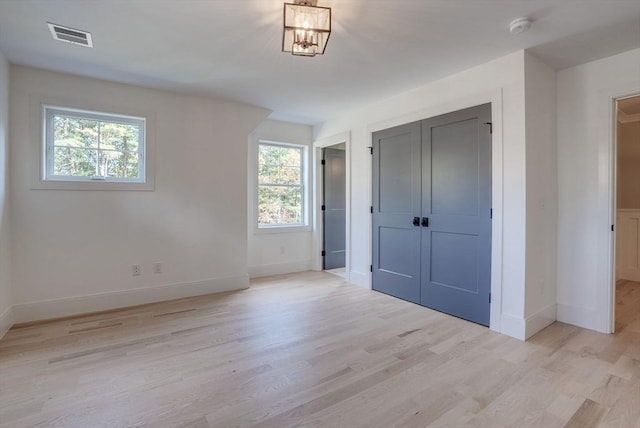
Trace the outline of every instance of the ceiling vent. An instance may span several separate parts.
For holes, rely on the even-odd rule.
[[[88,47],[93,47],[91,34],[88,32],[63,26],[56,24],[48,23],[49,28],[54,39],[65,42]]]

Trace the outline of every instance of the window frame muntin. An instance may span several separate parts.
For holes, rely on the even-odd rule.
[[[44,137],[42,142],[41,159],[42,164],[41,181],[51,183],[106,183],[133,184],[147,184],[147,129],[148,121],[146,117],[68,107],[58,105],[42,104]],[[101,122],[128,124],[139,126],[138,141],[138,151],[125,151],[138,154],[138,178],[99,176],[72,176],[56,175],[52,173],[54,169],[54,117],[57,112],[61,116],[94,120]],[[101,151],[113,151],[121,153],[126,152],[116,150],[100,149],[98,141],[98,148],[85,150],[96,150],[98,156]]]

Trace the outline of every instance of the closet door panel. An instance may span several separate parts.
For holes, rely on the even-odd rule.
[[[414,225],[414,217],[420,217],[421,201],[421,154],[420,123],[417,122],[374,133],[373,138],[373,255],[372,272],[373,289],[416,303],[420,303],[420,225]]]
[[[422,216],[428,218],[428,226],[422,227],[421,248],[421,304],[437,310],[485,325],[489,324],[490,264],[491,241],[491,148],[490,127],[485,123],[491,121],[490,105],[484,105],[447,114],[422,121],[422,171],[423,177]]]

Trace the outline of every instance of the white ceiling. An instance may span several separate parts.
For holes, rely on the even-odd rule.
[[[640,47],[640,0],[319,0],[319,5],[332,7],[333,29],[325,55],[312,58],[295,57],[281,52],[282,0],[0,0],[0,50],[10,62],[151,87],[217,96],[245,102],[273,110],[272,118],[312,124],[336,117],[347,111],[521,49],[528,49],[555,68],[563,68]],[[52,40],[47,22],[91,31],[95,48],[91,49]],[[534,22],[529,32],[511,36],[508,23],[519,16],[530,16]]]

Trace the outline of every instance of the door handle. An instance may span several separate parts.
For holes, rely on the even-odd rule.
[[[422,217],[421,226],[425,227],[429,227],[429,221],[428,217]]]
[[[413,220],[413,225],[415,226],[419,226],[420,224],[420,217],[414,217]]]

